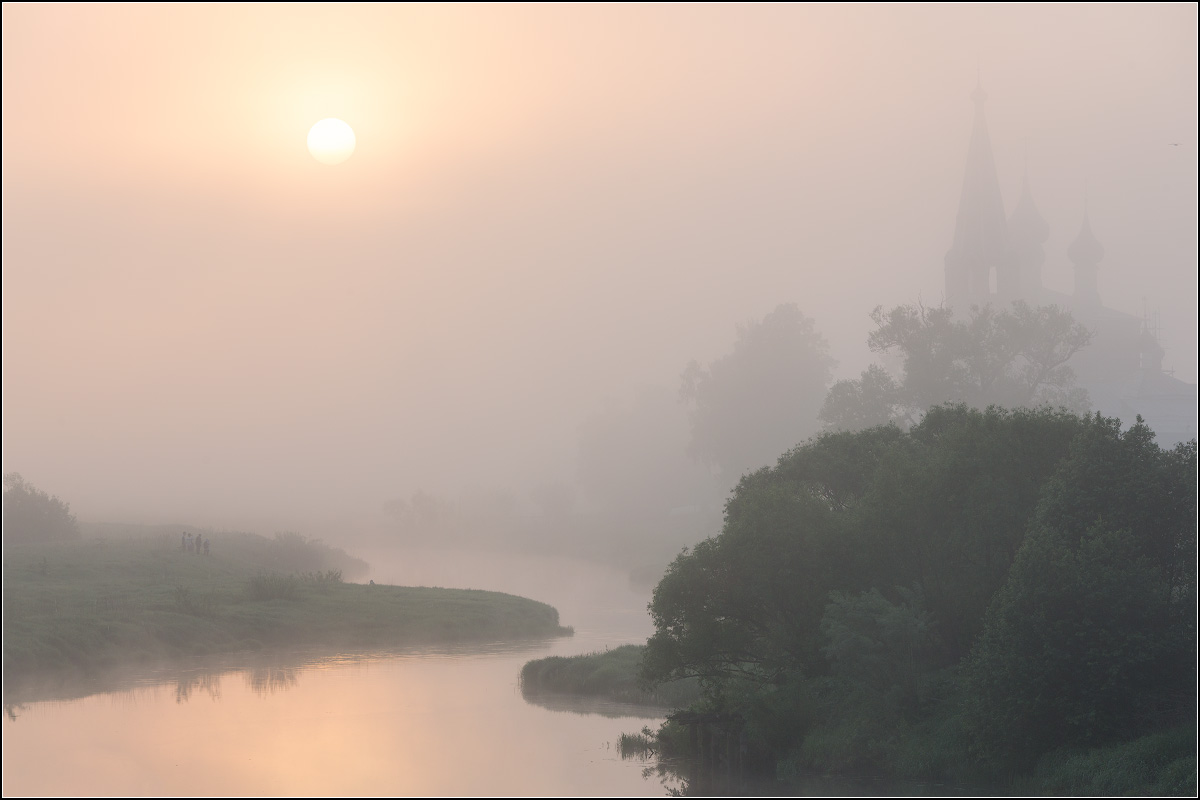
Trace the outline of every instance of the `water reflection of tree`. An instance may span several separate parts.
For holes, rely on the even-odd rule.
[[[521,689],[523,699],[529,704],[536,705],[554,712],[565,712],[581,716],[597,715],[609,718],[627,718],[659,721],[670,711],[670,707],[618,701],[602,697],[533,690],[522,684]]]
[[[257,694],[266,694],[289,689],[297,685],[299,670],[294,667],[270,666],[262,666],[245,671],[247,686]]]
[[[176,703],[187,702],[194,691],[205,691],[212,700],[220,700],[220,671],[215,671],[206,673],[195,674],[182,677],[176,681]]]
[[[641,734],[623,734],[617,743],[621,760],[635,761],[647,765],[642,768],[642,778],[647,781],[655,777],[671,797],[696,796],[763,796],[780,794],[784,785],[746,772],[740,764],[715,752],[705,752],[708,747],[698,747],[691,756],[665,756],[659,751],[654,735],[648,727],[644,727]],[[808,792],[800,792],[801,796],[808,796]]]
[[[5,712],[11,722],[15,722],[18,716],[17,711],[24,711],[25,707],[23,704],[15,704],[9,703],[5,705]]]

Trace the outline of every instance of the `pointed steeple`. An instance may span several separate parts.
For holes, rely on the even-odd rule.
[[[958,210],[953,243],[945,259],[946,281],[946,298],[949,305],[963,313],[971,305],[984,305],[992,299],[990,286],[991,276],[995,270],[997,291],[1002,299],[1017,299],[1019,286],[1007,244],[1007,228],[1003,201],[1000,191],[984,110],[987,95],[978,83],[971,96],[975,106],[974,123],[968,150],[963,184]]]
[[[1029,188],[1028,171],[1026,162],[1020,198],[1008,221],[1008,239],[1013,255],[1019,279],[1021,299],[1036,300],[1042,289],[1042,268],[1045,258],[1043,247],[1049,236],[1049,226],[1036,207]]]
[[[1085,199],[1084,217],[1080,232],[1068,248],[1068,256],[1075,268],[1075,285],[1074,296],[1077,304],[1091,306],[1100,306],[1097,284],[1098,265],[1104,255],[1104,249],[1091,230],[1086,200]]]

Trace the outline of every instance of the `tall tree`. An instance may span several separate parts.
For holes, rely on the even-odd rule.
[[[704,368],[693,361],[682,375],[681,397],[691,406],[691,438],[688,452],[694,457],[719,469],[725,482],[732,483],[738,476],[775,462],[782,453],[819,430],[817,415],[837,362],[829,354],[828,342],[816,331],[814,321],[804,315],[795,304],[782,304],[761,320],[738,327],[733,350]]]
[[[888,422],[911,426],[932,406],[943,403],[963,403],[979,409],[993,404],[1009,408],[1050,405],[1084,413],[1089,407],[1086,392],[1076,387],[1074,373],[1068,363],[1072,356],[1089,343],[1092,334],[1058,306],[1032,307],[1020,300],[1009,309],[997,310],[990,306],[973,308],[968,319],[956,319],[949,308],[903,305],[886,312],[879,306],[871,314],[877,328],[867,337],[871,352],[900,356],[903,374],[897,379],[878,366],[871,366],[859,379],[840,381],[833,386],[819,414],[828,427],[851,431]]]
[[[1155,445],[1153,434],[1141,421],[1122,434],[1118,420],[1095,417],[1072,444],[1071,453],[1044,487],[1036,515],[1008,576],[987,613],[985,625],[968,663],[971,717],[981,753],[1020,765],[1051,747],[1095,745],[1195,718],[1196,516],[1196,441],[1165,451]]]

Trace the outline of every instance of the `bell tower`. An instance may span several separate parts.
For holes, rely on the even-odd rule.
[[[972,305],[984,305],[996,299],[1006,303],[1019,298],[1021,289],[1018,267],[1008,244],[1006,216],[1001,195],[984,112],[986,94],[978,84],[971,96],[975,109],[973,128],[969,145],[952,246],[945,256],[946,303],[958,313],[966,313]],[[992,291],[993,278],[996,290]]]

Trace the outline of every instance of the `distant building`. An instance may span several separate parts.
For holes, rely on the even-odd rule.
[[[1042,270],[1049,227],[1034,205],[1026,173],[1019,199],[1011,215],[1006,217],[983,107],[987,96],[978,85],[971,96],[976,109],[952,244],[945,257],[945,296],[947,305],[961,313],[973,306],[1004,306],[1021,299],[1032,305],[1057,305],[1068,310],[1094,334],[1090,344],[1070,360],[1079,386],[1087,390],[1093,409],[1131,424],[1139,413],[1156,434],[1160,444],[1167,447],[1197,437],[1197,386],[1179,380],[1163,368],[1164,349],[1160,346],[1156,322],[1103,306],[1096,281],[1105,250],[1092,231],[1085,206],[1081,230],[1066,252],[1074,268],[1074,292],[1068,295],[1042,286]]]

